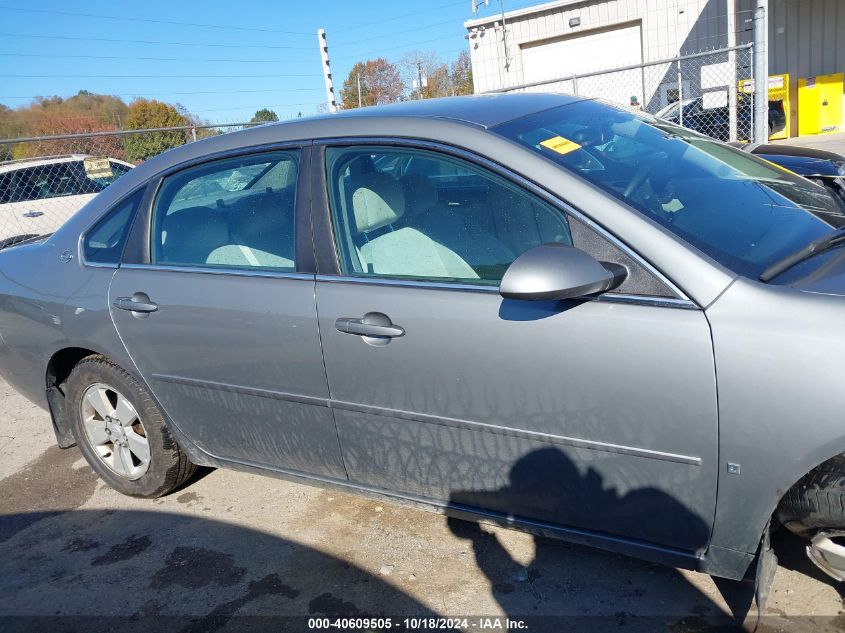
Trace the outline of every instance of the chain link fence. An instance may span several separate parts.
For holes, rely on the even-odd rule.
[[[136,165],[168,149],[201,139],[242,129],[256,124],[237,123],[220,125],[201,125],[180,127],[57,135],[0,140],[0,248],[35,236],[53,232],[98,193]]]
[[[753,105],[754,89],[752,44],[741,46],[721,49],[564,77],[554,77],[488,91],[494,93],[521,92],[557,92],[598,98],[644,111],[723,141],[752,141],[754,109]],[[771,102],[769,109],[769,130],[771,135],[783,129],[787,120],[781,102]]]

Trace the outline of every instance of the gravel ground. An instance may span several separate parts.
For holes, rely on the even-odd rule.
[[[75,449],[61,450],[54,446],[48,416],[0,381],[0,630],[115,630],[126,631],[309,630],[307,617],[380,616],[399,618],[414,616],[468,617],[467,630],[505,630],[505,620],[487,629],[485,617],[519,619],[533,631],[624,630],[691,632],[710,630],[706,622],[746,612],[745,629],[752,630],[757,616],[747,586],[656,565],[507,530],[451,520],[434,513],[262,477],[227,471],[203,471],[179,491],[156,501],[125,498],[102,485]],[[759,631],[836,631],[845,628],[841,590],[806,562],[800,541],[782,533],[775,541],[781,562]]]

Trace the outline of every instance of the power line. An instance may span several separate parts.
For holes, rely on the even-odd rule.
[[[154,74],[146,75],[130,75],[126,74],[106,75],[76,75],[64,74],[0,74],[0,77],[7,78],[87,78],[85,79],[107,78],[111,79],[118,78],[222,78],[257,78],[314,77],[314,73],[306,74],[239,74],[217,75],[203,75],[195,74],[173,75]]]
[[[391,36],[399,35],[412,32],[417,32],[425,29],[448,24],[455,24],[456,20],[448,20],[444,21],[420,26],[399,31],[392,31],[388,34]],[[339,44],[333,44],[331,48],[346,48],[359,43],[371,41],[385,36],[383,35],[374,35],[367,38],[357,40],[350,42],[343,42]]]
[[[462,5],[465,4],[465,0],[462,0],[459,4],[453,1],[432,7],[428,7],[425,9],[413,12],[405,13],[401,15],[374,21],[370,21],[365,24],[359,24],[343,27],[339,29],[331,29],[330,33],[334,34],[362,28],[369,27],[373,25],[385,23],[398,20],[425,13],[429,13],[435,10],[442,8]]]
[[[451,35],[427,40],[410,43],[406,43],[401,45],[375,50],[340,56],[335,59],[346,59],[361,58],[381,53],[399,49],[403,49],[412,50],[413,47],[418,45],[441,41],[458,39],[461,36]]]
[[[120,16],[74,12],[16,7],[0,5],[0,9],[23,12],[102,19],[160,24],[206,28],[271,33],[276,33],[309,36],[314,34],[310,32],[294,31],[225,25],[198,23]]]
[[[270,93],[303,92],[322,90],[322,88],[286,88],[284,89],[239,90],[229,91],[199,91],[177,92],[137,93],[111,93],[100,96],[127,97],[142,97],[171,96],[210,95],[245,94]],[[49,98],[56,95],[32,95],[28,96],[0,96],[0,99],[26,99]],[[68,99],[76,95],[72,95],[63,99]]]
[[[17,33],[0,33],[0,36],[9,37],[47,39],[72,40],[77,41],[96,41],[116,43],[160,44],[182,46],[229,48],[249,48],[272,49],[299,50],[313,50],[313,46],[293,46],[271,45],[243,44],[195,43],[149,40],[138,40],[82,37],[55,35],[23,34]]]
[[[316,105],[321,102],[310,101],[312,102],[278,104],[272,105],[262,105],[259,107],[266,108],[299,107],[303,106]],[[224,111],[245,110],[252,109],[255,105],[249,106],[233,107],[210,109],[196,110],[192,110],[191,113],[212,112]]]
[[[190,62],[212,62],[217,63],[224,62],[247,63],[299,64],[302,64],[302,60],[284,60],[250,59],[212,58],[187,58],[135,56],[115,56],[72,54],[49,54],[27,53],[0,52],[0,56],[15,57],[32,57],[56,59],[63,59],[67,58],[76,59],[130,60],[147,61],[167,61]]]

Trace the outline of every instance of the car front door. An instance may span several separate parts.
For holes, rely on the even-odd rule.
[[[124,261],[113,279],[109,296],[113,320],[133,360],[172,421],[203,450],[218,458],[273,468],[345,479],[334,423],[327,402],[328,394],[316,319],[313,274],[297,273],[297,264],[310,255],[310,237],[298,248],[296,216],[309,206],[308,170],[303,168],[308,148],[242,155],[200,164],[164,176],[150,205],[149,228],[134,228]],[[140,241],[149,243],[137,257],[130,254]]]
[[[715,376],[710,332],[703,312],[622,245],[529,189],[534,187],[482,160],[454,157],[444,148],[390,145],[328,145],[314,173],[327,175],[325,220],[315,204],[318,245],[337,257],[337,270],[317,277],[316,295],[330,396],[349,479],[359,484],[466,508],[630,538],[693,552],[706,547],[714,512],[717,475],[717,418]],[[560,302],[504,300],[496,291],[504,270],[522,252],[547,242],[573,244],[600,258],[626,265],[630,276],[619,290],[596,299]],[[475,193],[470,203],[457,194],[464,179]],[[416,173],[403,173],[401,166],[411,164]]]

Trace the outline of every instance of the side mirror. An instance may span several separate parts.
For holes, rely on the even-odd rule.
[[[535,247],[523,253],[506,270],[500,285],[500,294],[505,298],[525,300],[556,300],[571,299],[599,294],[617,287],[624,281],[628,273],[624,266],[606,262],[599,262],[583,251],[573,247],[555,243],[551,243]]]

